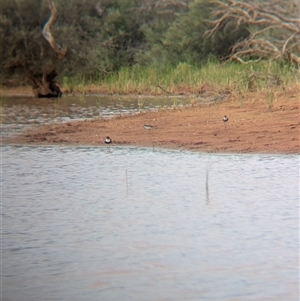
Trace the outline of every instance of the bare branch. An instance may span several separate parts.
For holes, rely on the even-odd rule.
[[[291,35],[285,42],[282,48],[281,53],[284,54],[286,49],[287,44],[295,37],[296,33],[295,33]]]
[[[243,57],[251,57],[280,59],[282,58],[291,60],[299,64],[300,49],[299,51],[300,33],[299,2],[296,0],[270,0],[259,3],[254,0],[243,0],[245,1],[233,0],[221,1],[217,0],[210,3],[214,6],[211,16],[214,20],[210,22],[213,27],[204,34],[209,37],[227,29],[227,24],[235,24],[237,28],[243,25],[252,33],[245,39],[236,43],[232,48],[232,53],[230,59],[234,59],[244,63]]]
[[[42,33],[44,37],[49,43],[52,49],[57,53],[59,61],[65,57],[67,50],[67,48],[63,49],[60,45],[57,44],[50,30],[51,25],[55,22],[57,15],[57,10],[52,0],[48,0],[49,9],[51,10],[51,14],[49,19],[44,25],[42,31]]]
[[[298,64],[300,64],[300,57],[297,56],[291,53],[290,56],[290,60],[296,62]]]
[[[251,60],[245,61],[238,56],[236,55],[235,55],[231,57],[231,60],[237,60],[239,62],[243,64],[247,64],[256,63],[260,61],[261,61],[261,59],[253,60]]]
[[[99,16],[102,17],[103,13],[103,10],[101,9],[100,2],[98,2],[95,6],[95,8]]]

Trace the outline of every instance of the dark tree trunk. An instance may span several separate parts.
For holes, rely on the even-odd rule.
[[[50,71],[52,72],[45,72],[42,74],[34,75],[32,74],[28,75],[30,85],[32,86],[33,93],[35,97],[40,98],[49,98],[56,97],[54,98],[61,97],[62,93],[59,87],[56,85],[55,80],[57,74],[55,70]]]
[[[55,84],[55,79],[57,75],[56,68],[57,61],[64,59],[68,48],[62,48],[56,41],[51,33],[50,29],[55,20],[57,16],[57,10],[54,4],[53,0],[47,0],[49,8],[51,11],[50,17],[47,22],[43,25],[42,29],[42,33],[43,37],[47,40],[50,46],[55,52],[57,54],[57,58],[47,67],[44,69],[42,74],[36,74],[30,73],[28,77],[30,85],[31,85],[33,90],[34,96],[40,98],[61,97],[62,93],[59,87]]]

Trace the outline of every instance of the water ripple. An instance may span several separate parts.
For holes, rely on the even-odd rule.
[[[2,167],[3,269],[3,296],[4,300],[173,300],[298,300],[298,268],[299,189],[298,156],[291,156],[199,154],[175,151],[113,147],[109,150],[103,147],[39,146],[1,146]]]

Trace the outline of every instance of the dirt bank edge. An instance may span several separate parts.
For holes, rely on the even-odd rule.
[[[235,99],[230,99],[223,103],[214,105],[194,107],[143,113],[131,116],[126,116],[109,119],[100,119],[70,122],[59,124],[37,126],[25,131],[20,135],[3,140],[3,143],[18,144],[38,144],[47,145],[52,144],[75,145],[104,145],[104,138],[109,135],[113,140],[113,145],[144,146],[177,149],[184,149],[202,152],[243,153],[270,153],[299,154],[299,104],[298,93],[291,91],[280,94],[270,109],[264,99],[246,100],[242,103]],[[153,129],[145,130],[144,124],[153,124]],[[225,114],[229,117],[229,121],[225,124],[222,119]]]

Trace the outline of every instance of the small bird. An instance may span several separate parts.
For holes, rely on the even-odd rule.
[[[104,142],[106,143],[104,144],[111,144],[112,143],[112,139],[108,136],[107,136]]]
[[[151,125],[144,125],[144,128],[148,130],[153,129],[153,126]]]
[[[227,116],[225,114],[223,117],[224,126],[226,129],[226,122],[229,120]]]
[[[155,127],[151,125],[144,125],[144,128],[147,130],[149,130],[149,135],[151,143],[152,143],[153,149],[154,151],[154,145],[152,139],[152,131],[151,130]]]

